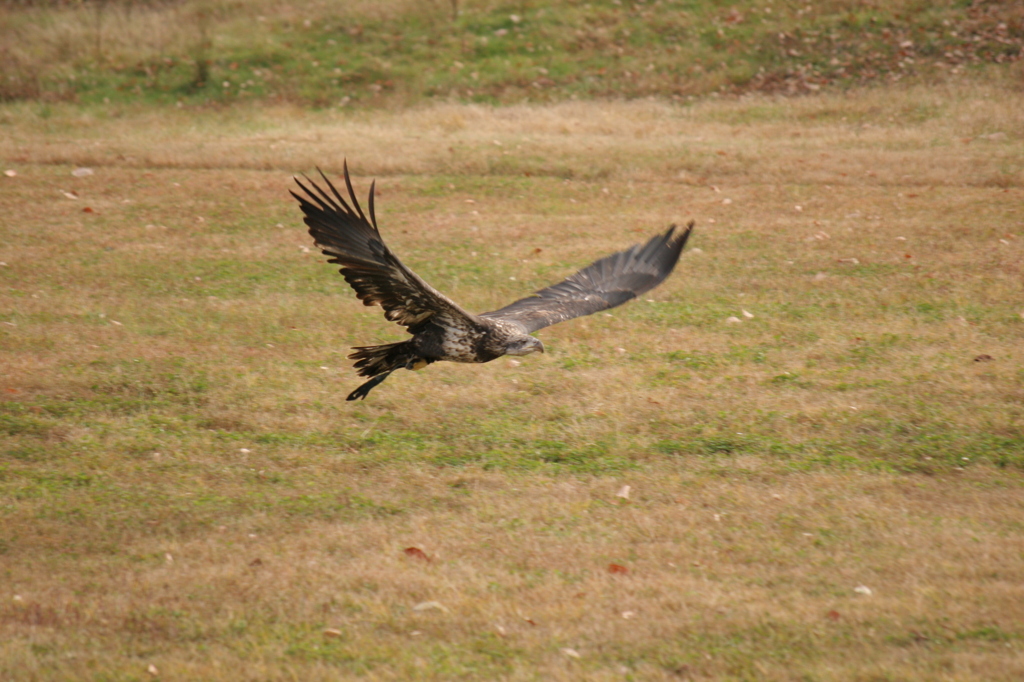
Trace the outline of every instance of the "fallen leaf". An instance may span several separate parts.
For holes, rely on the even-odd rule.
[[[413,546],[412,547],[408,547],[403,550],[403,553],[407,556],[423,560],[429,562],[431,561],[431,558],[421,549],[417,547]]]
[[[323,637],[330,639],[335,639],[340,638],[344,635],[340,630],[332,628],[328,628],[323,631]]]
[[[751,319],[755,317],[754,315],[746,310],[742,310],[742,313],[745,318]]]
[[[159,675],[159,671],[157,667],[153,664],[149,664],[147,668],[147,673],[155,677]]]
[[[8,177],[15,177],[17,176],[17,172],[15,170],[9,169],[4,171],[4,175]]]
[[[75,177],[85,177],[93,175],[94,171],[90,168],[84,167],[80,167],[71,171],[71,175]]]
[[[609,573],[616,574],[624,574],[628,573],[628,568],[618,564],[612,563],[608,565],[608,569]]]
[[[616,497],[621,498],[624,500],[629,500],[630,494],[631,486],[627,485],[623,485],[620,489],[616,494]]]
[[[419,612],[434,610],[436,610],[448,613],[449,609],[439,602],[435,601],[429,601],[420,603],[414,606],[412,610]]]
[[[636,613],[632,611],[625,611],[621,614],[624,619],[631,619],[635,617]]]
[[[581,655],[575,650],[571,648],[562,648],[561,651],[566,656],[577,659],[581,658]]]
[[[62,194],[67,198],[72,200],[76,200],[79,198],[77,194],[78,193],[73,192],[61,191]]]
[[[982,354],[975,357],[974,360],[976,362],[987,362],[995,360],[991,355],[986,354]]]
[[[94,210],[90,207],[87,206],[83,208],[83,212],[88,213],[94,213]]]
[[[827,618],[833,621],[836,621],[840,619],[840,613],[834,610],[830,610],[826,615]]]
[[[741,320],[737,317],[733,316],[729,316],[725,321],[732,324],[741,323]]]
[[[868,586],[861,585],[854,588],[855,593],[864,595],[869,596],[872,594],[872,590]]]

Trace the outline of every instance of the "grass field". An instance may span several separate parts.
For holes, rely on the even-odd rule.
[[[322,108],[381,108],[433,101],[493,103],[554,102],[593,97],[690,99],[710,93],[768,92],[809,93],[829,86],[912,80],[940,80],[988,65],[999,69],[1024,59],[1024,2],[1008,1],[922,0],[737,0],[727,3],[704,0],[576,0],[391,0],[287,3],[276,0],[173,0],[166,1],[88,0],[73,2],[27,1],[0,5],[1,100],[63,101],[89,104],[145,101],[182,106],[228,106],[242,102],[284,102]]]
[[[210,110],[13,103],[0,113],[0,211],[0,679],[531,679],[1018,680],[1024,674],[1024,94],[1010,82],[871,89],[789,100],[761,97],[672,105],[656,102],[489,106],[445,103],[388,112],[303,111],[291,106]],[[541,331],[547,354],[480,366],[443,365],[395,375],[359,404],[343,401],[358,381],[345,358],[349,346],[400,339],[400,331],[360,304],[307,238],[289,188],[295,172],[338,171],[346,155],[360,195],[378,178],[377,214],[389,245],[420,275],[472,311],[490,310],[679,221],[697,220],[697,231],[673,278],[642,301]]]

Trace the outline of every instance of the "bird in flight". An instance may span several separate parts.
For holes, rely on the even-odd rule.
[[[374,208],[375,182],[370,185],[367,217],[356,198],[345,162],[344,179],[348,194],[347,201],[321,171],[326,190],[304,176],[307,184],[295,179],[305,196],[292,191],[304,214],[304,221],[317,246],[332,262],[341,266],[340,272],[366,306],[381,305],[386,319],[405,327],[412,338],[401,342],[354,348],[350,356],[360,376],[371,378],[348,395],[348,400],[364,399],[371,390],[397,369],[417,370],[438,361],[484,363],[505,355],[520,356],[544,351],[543,343],[531,333],[556,323],[616,307],[656,287],[670,275],[693,229],[692,220],[682,232],[673,225],[664,233],[599,260],[558,283],[494,311],[473,315],[439,292],[404,265],[384,243],[378,229]]]

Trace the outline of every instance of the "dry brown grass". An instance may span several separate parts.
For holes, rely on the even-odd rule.
[[[1024,241],[1021,96],[966,86],[802,99],[710,102],[683,109],[650,103],[491,108],[445,106],[379,115],[98,111],[4,107],[0,157],[18,175],[1,178],[0,359],[0,676],[15,679],[144,679],[151,664],[162,679],[613,679],[1016,680],[1022,675],[1024,401],[1020,288]],[[677,274],[646,301],[542,331],[548,355],[483,366],[441,365],[391,378],[359,405],[342,400],[356,380],[343,357],[349,345],[397,338],[376,310],[363,309],[309,246],[287,186],[294,171],[338,167],[345,154],[362,189],[379,176],[378,216],[389,243],[418,273],[473,311],[493,308],[677,220],[698,219],[698,233]],[[94,176],[73,178],[73,165],[93,166]],[[419,546],[431,561],[403,553]]]
[[[505,107],[438,105],[394,112],[310,113],[294,108],[229,109],[223,112],[67,108],[47,107],[43,118],[29,105],[8,108],[4,118],[20,133],[0,139],[0,154],[12,161],[148,168],[241,168],[286,171],[317,166],[338,170],[344,156],[358,160],[360,172],[369,176],[434,173],[488,175],[552,175],[569,178],[680,181],[684,184],[739,183],[851,186],[1022,186],[1020,93],[1006,90],[1007,83],[986,85],[955,83],[946,86],[907,88],[894,97],[891,90],[880,89],[797,99],[755,96],[725,101],[708,101],[685,107],[653,102],[576,102],[544,107],[523,105]]]
[[[686,465],[678,470],[601,480],[517,478],[475,471],[445,472],[419,467],[357,478],[379,502],[417,510],[398,517],[342,523],[306,522],[256,514],[189,537],[139,537],[120,550],[121,560],[83,555],[68,573],[64,562],[9,565],[7,581],[23,598],[3,608],[5,665],[21,679],[73,679],[92,666],[136,673],[153,663],[166,678],[217,679],[283,678],[334,679],[339,673],[385,679],[462,676],[519,679],[795,679],[1017,679],[1024,671],[1019,642],[1021,557],[1019,488],[993,488],[991,471],[945,481],[858,474],[823,473],[794,476],[711,477]],[[38,542],[37,556],[81,541],[60,531]],[[618,503],[615,488],[625,480],[633,486],[630,504]],[[422,547],[430,562],[403,553],[408,546]],[[61,581],[40,579],[39,571],[61,573]],[[610,564],[624,565],[628,573],[612,574]],[[338,639],[324,638],[326,628],[342,632]],[[415,610],[433,601],[441,607]]]

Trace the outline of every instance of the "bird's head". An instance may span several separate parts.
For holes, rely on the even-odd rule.
[[[521,335],[511,338],[507,343],[505,349],[505,354],[515,356],[523,356],[535,352],[544,352],[544,344],[538,339],[529,335]]]

